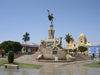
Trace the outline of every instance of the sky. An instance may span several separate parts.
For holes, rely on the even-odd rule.
[[[0,0],[0,43],[4,42],[2,41],[6,41],[10,40],[13,41],[17,41],[21,43],[23,42],[22,37],[23,39],[23,36],[27,31],[30,35],[30,41],[27,42],[34,43],[35,43],[39,45],[41,40],[45,40],[48,39],[49,36],[48,31],[51,22],[48,19],[48,14],[47,10],[51,10],[50,11],[51,14],[52,12],[55,19],[53,21],[53,28],[55,29],[54,38],[63,37],[62,42],[62,47],[64,47],[65,49],[66,44],[65,35],[69,34],[68,33],[72,35],[76,42],[77,41],[78,43],[78,39],[83,30],[83,32],[85,35],[87,39],[91,43],[95,45],[100,45],[100,0]]]

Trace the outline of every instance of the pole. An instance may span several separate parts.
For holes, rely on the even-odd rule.
[[[26,41],[25,43],[25,54],[26,52]]]
[[[68,44],[68,55],[69,53],[69,42]]]

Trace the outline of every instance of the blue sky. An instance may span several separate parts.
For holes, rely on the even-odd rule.
[[[67,35],[69,32],[77,42],[79,37],[82,32],[86,35],[88,41],[91,41],[89,42],[96,45],[99,44],[100,46],[100,0],[0,0],[0,43],[1,43],[8,40],[17,41],[21,43],[23,42],[22,37],[23,39],[23,36],[27,31],[30,35],[30,43],[35,43],[40,44],[40,40],[42,39],[44,40],[48,39],[48,30],[51,22],[48,19],[48,14],[47,9],[49,9],[51,14],[52,12],[55,19],[54,19],[53,23],[55,31],[55,33],[54,37],[58,38],[59,37],[63,37],[62,42],[62,46],[64,47],[66,46],[65,35]]]

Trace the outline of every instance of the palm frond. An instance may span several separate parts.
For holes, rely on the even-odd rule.
[[[25,35],[24,34],[22,40],[26,41],[25,42],[30,40],[29,33],[26,32]]]
[[[70,43],[70,42],[72,39],[69,34],[68,35],[67,34],[65,38],[66,42]]]

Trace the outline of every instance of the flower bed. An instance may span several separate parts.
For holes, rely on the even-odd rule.
[[[66,58],[60,58],[57,60],[66,60]]]
[[[45,58],[43,59],[40,60],[54,60],[56,59],[47,58]],[[66,60],[66,58],[60,58],[57,60]]]
[[[48,58],[43,58],[46,60],[52,60],[54,59]]]

